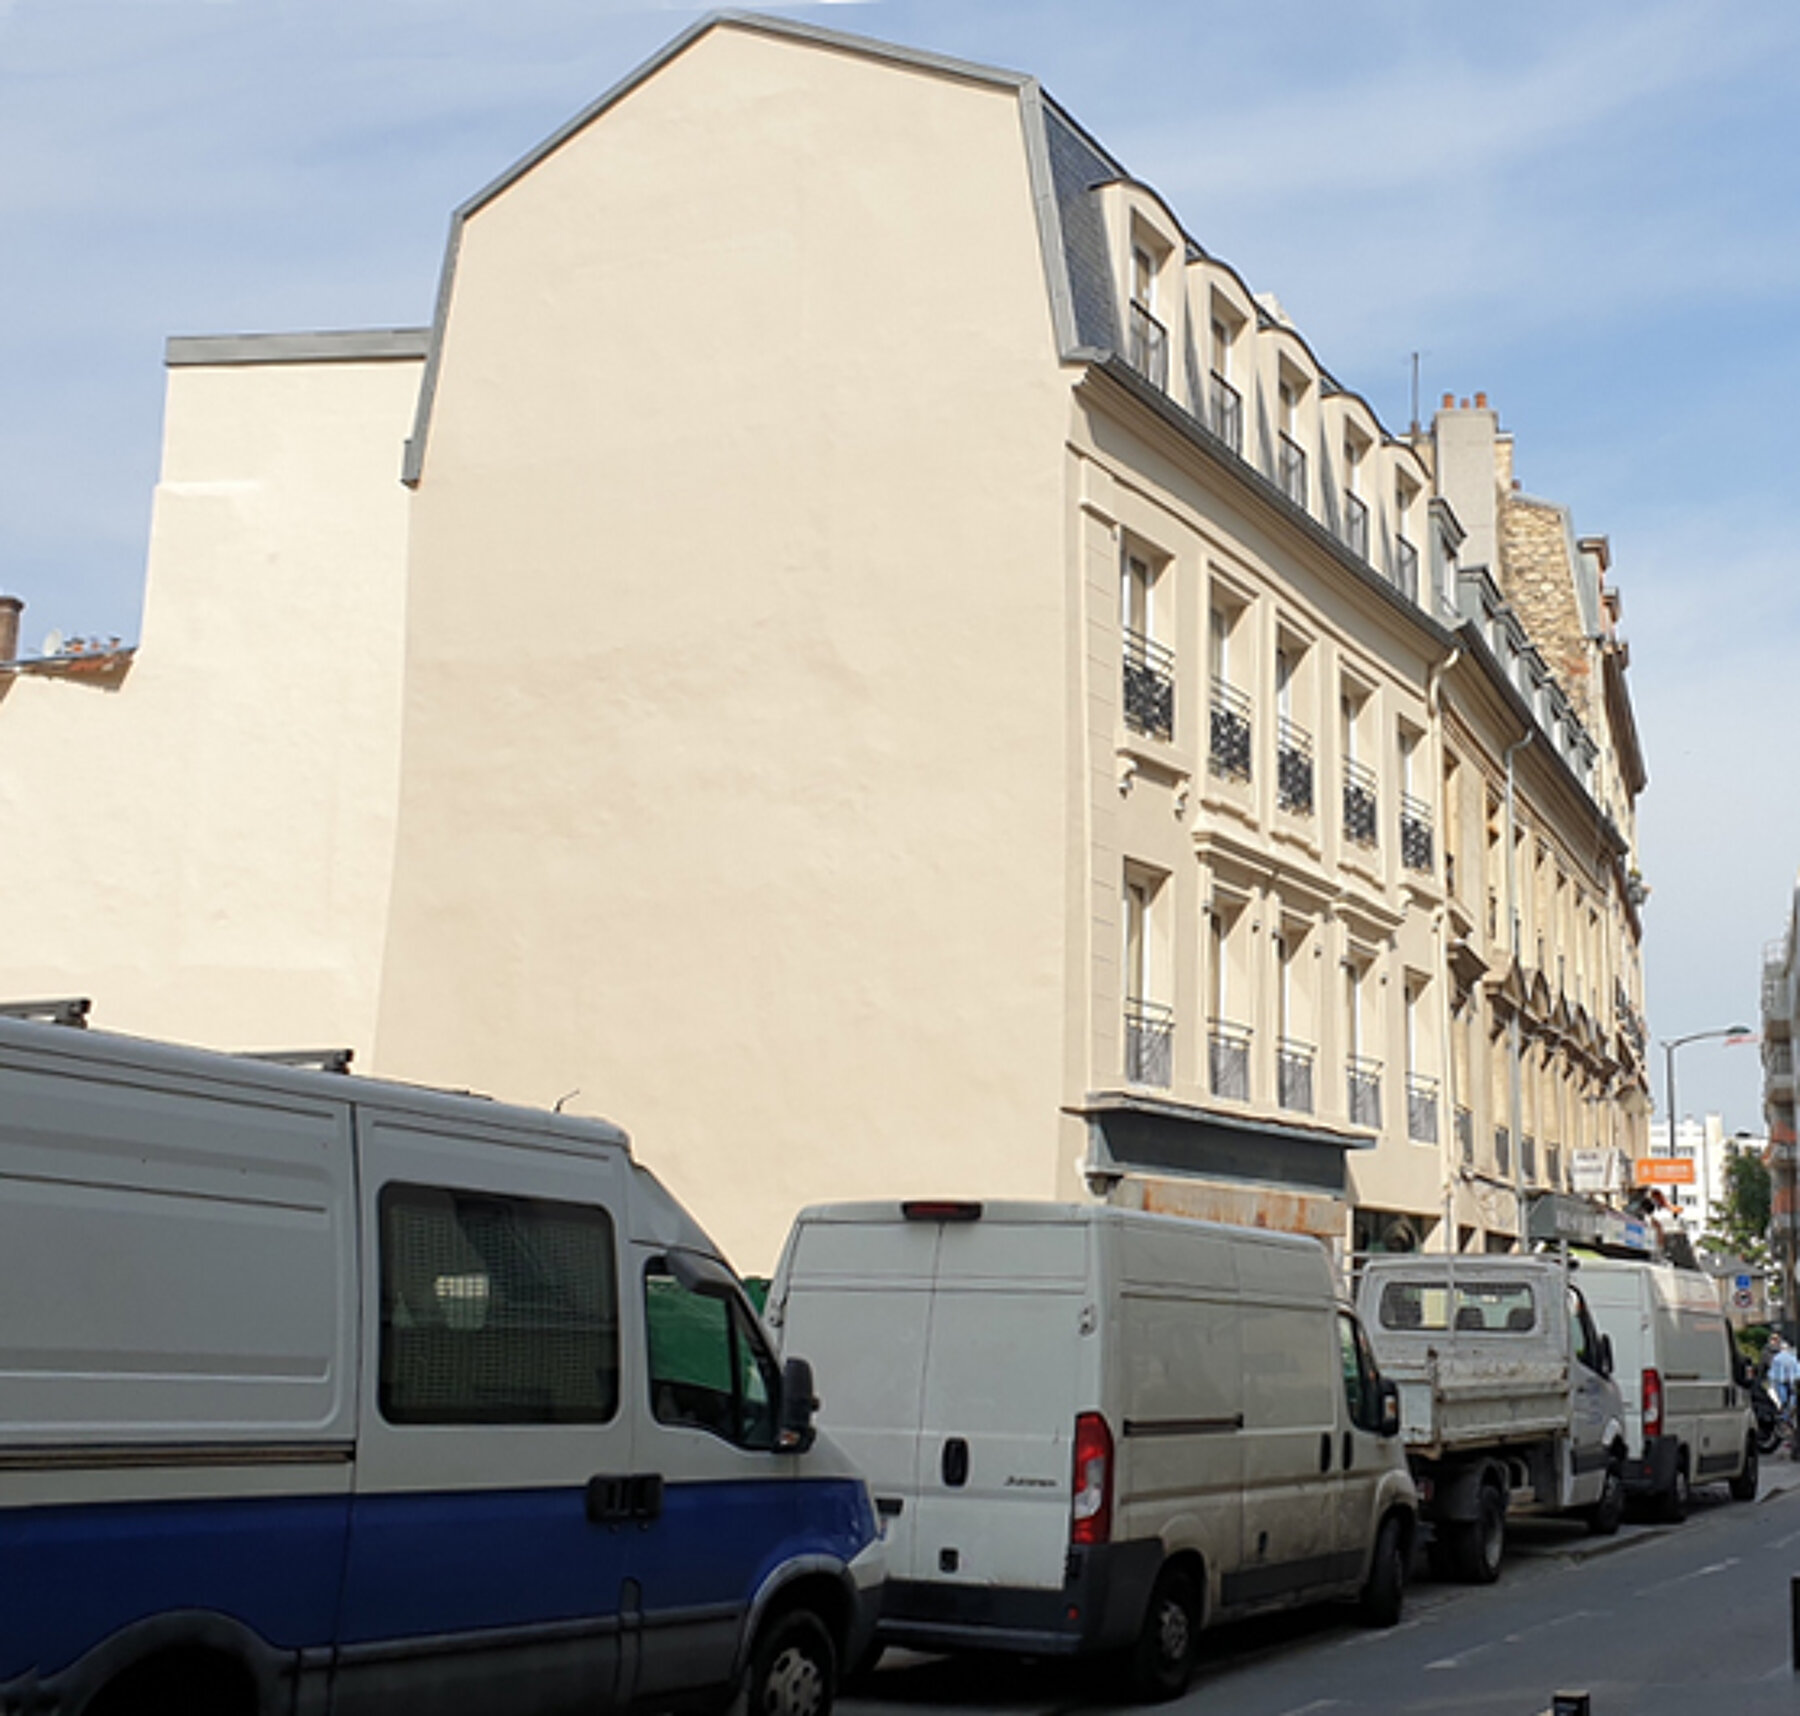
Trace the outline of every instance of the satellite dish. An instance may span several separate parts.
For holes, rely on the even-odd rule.
[[[53,629],[45,635],[41,653],[47,657],[53,657],[61,654],[64,647],[64,637],[60,630]]]

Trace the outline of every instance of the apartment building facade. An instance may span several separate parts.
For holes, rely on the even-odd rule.
[[[1570,1185],[1576,1152],[1634,1148],[1644,1081],[1632,803],[1643,785],[1602,548],[1559,545],[1509,487],[1492,413],[1451,410],[1400,436],[1322,366],[1302,335],[1029,79],[763,17],[697,26],[455,213],[436,322],[422,332],[178,343],[142,660],[92,727],[124,726],[159,643],[176,653],[219,601],[270,648],[212,710],[278,694],[286,718],[250,735],[291,763],[310,733],[355,733],[356,795],[306,779],[331,838],[299,840],[274,806],[245,920],[266,1033],[318,1038],[322,993],[371,1070],[610,1113],[746,1267],[766,1266],[800,1203],[866,1194],[1076,1195],[1315,1233],[1343,1249],[1515,1243],[1532,1198]],[[167,952],[99,995],[98,1022],[241,1045],[244,1016]],[[14,981],[87,993],[158,909],[154,891],[109,885],[107,933],[70,948],[25,930]],[[168,813],[109,830],[202,890],[231,863]],[[356,879],[351,918],[328,933],[330,983],[297,983],[307,939],[280,925],[284,892],[319,910],[341,865]],[[359,589],[378,603],[354,699],[335,675],[330,642],[358,625]],[[197,779],[194,725],[136,760],[140,780]],[[336,610],[304,602],[305,565],[355,539]],[[74,809],[47,830],[33,888],[56,894],[56,848],[94,835]],[[58,743],[0,745],[0,775],[49,769]],[[219,591],[193,568],[261,567]],[[282,430],[276,455],[237,419]]]
[[[1796,1278],[1800,1273],[1800,1176],[1796,1163],[1796,1083],[1794,1073],[1794,1021],[1800,1010],[1800,968],[1795,959],[1800,943],[1800,888],[1798,884],[1791,898],[1785,934],[1765,947],[1761,977],[1761,1024],[1764,1111],[1768,1134],[1767,1158],[1772,1178],[1772,1247],[1783,1285],[1784,1326],[1793,1333],[1800,1299]]]

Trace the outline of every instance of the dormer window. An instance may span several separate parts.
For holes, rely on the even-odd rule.
[[[1278,382],[1278,407],[1279,427],[1276,451],[1276,472],[1278,484],[1289,500],[1305,509],[1308,498],[1307,458],[1300,440],[1300,404],[1305,388],[1305,383],[1289,373],[1283,373]]]
[[[1210,320],[1211,361],[1208,396],[1208,421],[1213,432],[1235,452],[1242,455],[1242,395],[1232,382],[1235,366],[1235,345],[1244,323],[1221,297],[1215,295]]]
[[[1146,245],[1133,244],[1131,260],[1131,296],[1128,311],[1127,354],[1130,365],[1160,390],[1166,391],[1168,384],[1168,331],[1155,315],[1155,293],[1158,265],[1155,257]]]
[[[1403,475],[1396,479],[1394,506],[1394,539],[1393,576],[1395,584],[1409,600],[1417,602],[1419,595],[1419,572],[1418,551],[1412,533],[1412,513],[1419,489]]]
[[[1370,443],[1353,430],[1346,430],[1343,446],[1343,534],[1346,545],[1361,560],[1368,562],[1370,547],[1368,505],[1362,497],[1363,464]]]

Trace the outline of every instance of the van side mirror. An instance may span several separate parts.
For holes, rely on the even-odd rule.
[[[816,1438],[813,1419],[819,1404],[814,1392],[813,1371],[807,1360],[789,1357],[783,1365],[776,1442],[776,1451],[786,1453],[802,1453],[811,1448]]]
[[[1400,1428],[1400,1399],[1397,1385],[1391,1380],[1383,1378],[1379,1386],[1379,1434],[1386,1439],[1398,1435]]]
[[[1604,1333],[1600,1335],[1598,1357],[1600,1374],[1604,1377],[1612,1377],[1614,1369],[1614,1356],[1610,1336]]]

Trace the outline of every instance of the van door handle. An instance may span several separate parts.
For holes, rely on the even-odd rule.
[[[941,1470],[943,1481],[947,1487],[960,1488],[966,1484],[969,1472],[969,1448],[965,1439],[953,1436],[944,1443],[941,1461]]]
[[[615,1525],[629,1523],[646,1523],[661,1516],[663,1500],[663,1478],[661,1474],[612,1475],[601,1474],[589,1479],[585,1494],[585,1510],[588,1521],[594,1524]]]
[[[1332,1448],[1332,1440],[1330,1432],[1323,1432],[1320,1437],[1319,1469],[1322,1474],[1329,1473],[1331,1468]]]

